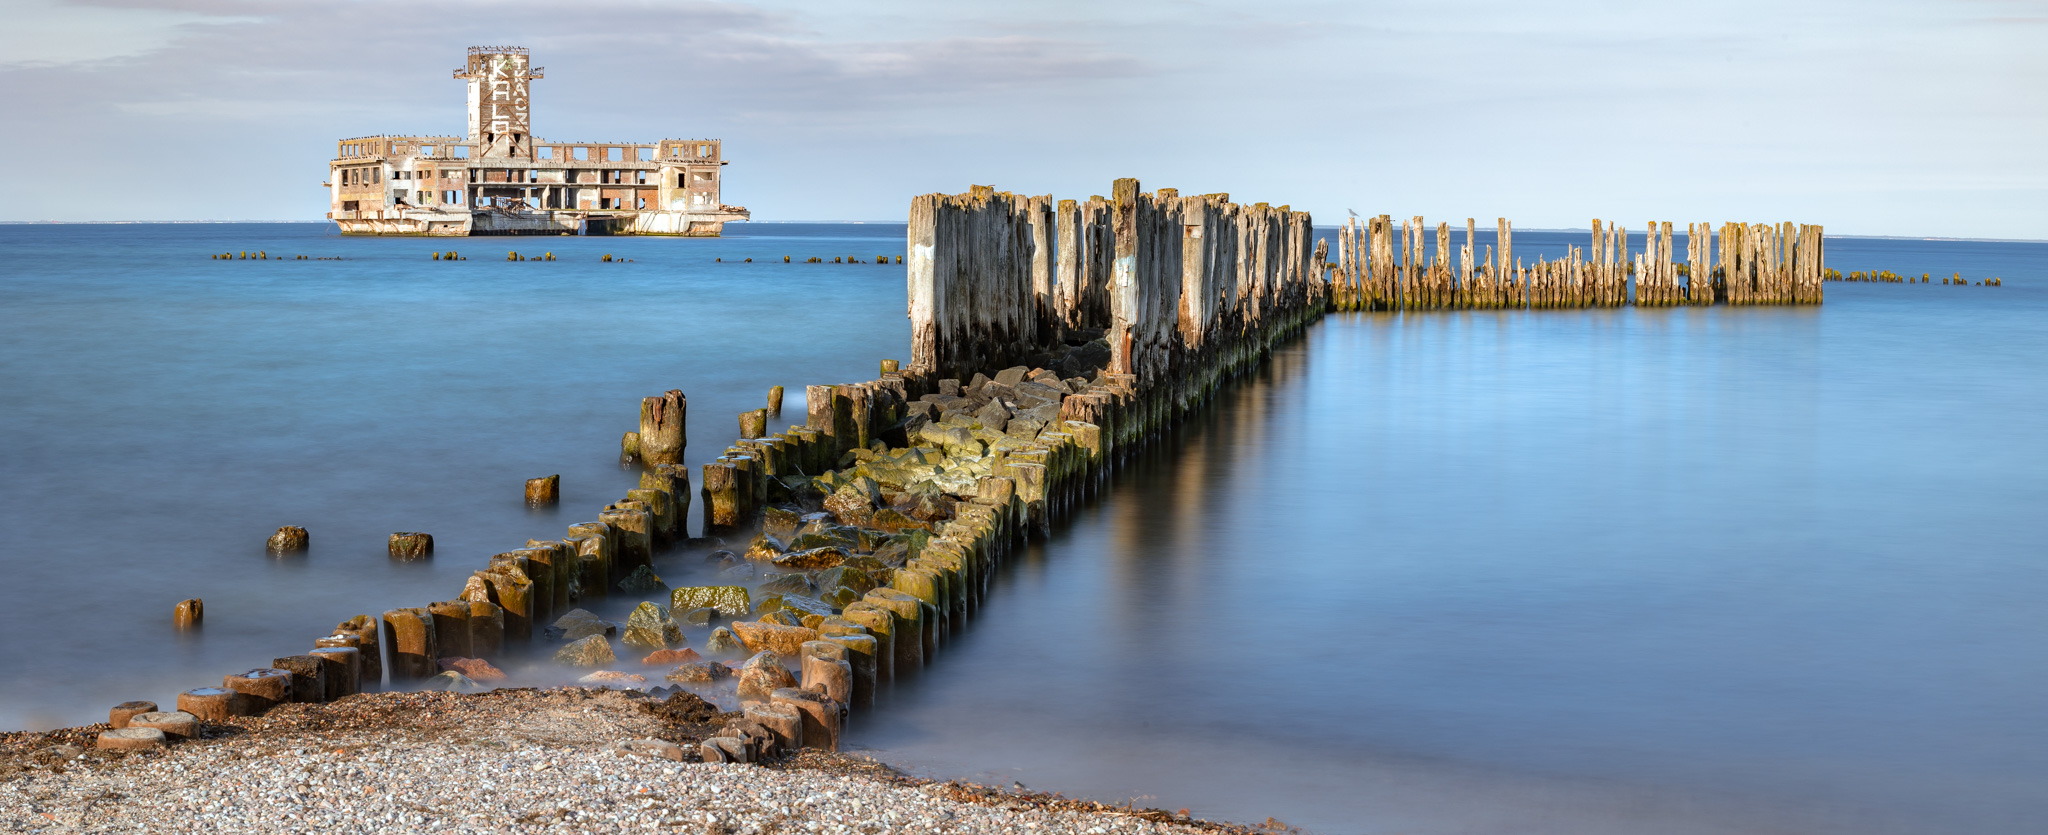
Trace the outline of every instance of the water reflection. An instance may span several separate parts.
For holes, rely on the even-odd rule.
[[[850,737],[886,760],[925,770],[1255,822],[1270,816],[1325,832],[2025,832],[2048,808],[2048,735],[2032,718],[2048,707],[2048,615],[2028,601],[2048,591],[2048,529],[2031,509],[2048,491],[2038,471],[2048,394],[2036,356],[2045,348],[2042,294],[1899,299],[1880,288],[1831,286],[1826,308],[1345,315],[1328,319],[1126,470],[1105,497],[1002,575],[982,615],[934,668]],[[1963,362],[1930,347],[1965,338],[1984,348]]]

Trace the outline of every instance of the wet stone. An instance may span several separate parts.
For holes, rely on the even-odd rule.
[[[628,593],[639,594],[667,591],[668,587],[658,575],[647,565],[636,566],[633,572],[617,584],[618,588]]]
[[[614,662],[616,657],[609,641],[603,635],[591,635],[565,645],[554,654],[555,663],[575,667],[600,667]]]
[[[506,674],[482,658],[443,657],[436,661],[443,671],[451,671],[460,673],[477,682],[503,681],[507,678]]]
[[[642,675],[610,670],[602,670],[579,678],[578,683],[583,684],[628,689],[646,683],[647,679]]]
[[[845,564],[822,571],[817,575],[816,582],[818,587],[827,589],[848,588],[863,594],[877,585],[869,574],[861,568]]]
[[[778,610],[761,615],[760,622],[788,626],[802,626],[801,614]]]
[[[734,673],[731,668],[720,662],[707,660],[680,664],[666,674],[666,680],[682,683],[702,684],[712,683],[733,677]]]
[[[426,680],[422,685],[423,690],[441,690],[460,693],[472,693],[485,692],[487,688],[459,672],[450,670],[442,672]]]
[[[745,616],[751,612],[751,601],[746,589],[740,586],[726,585],[722,586],[701,586],[675,588],[671,594],[671,608],[683,610],[709,607],[726,616]]]
[[[799,511],[773,506],[769,506],[763,510],[764,533],[785,541],[796,535],[797,531],[803,524],[802,515]]]
[[[755,537],[743,555],[746,560],[771,560],[780,555],[786,550],[782,543],[764,533]]]
[[[780,611],[789,611],[802,615],[806,614],[833,615],[837,610],[818,599],[802,595],[785,594],[767,596],[756,609],[757,613],[766,613]]]
[[[305,528],[296,526],[285,526],[280,528],[266,541],[266,549],[270,554],[279,555],[301,553],[309,548],[309,534]]]
[[[974,413],[975,419],[986,427],[1001,432],[1013,415],[1000,401],[992,401]],[[979,451],[979,443],[973,440],[972,434],[957,428],[950,429],[947,434],[965,437],[965,442],[962,446],[972,445],[977,455]]]
[[[708,625],[717,610],[706,607],[700,607],[687,610],[678,615],[674,615],[672,610],[672,618],[682,624],[693,625]]]
[[[575,609],[555,620],[553,624],[544,630],[544,634],[551,639],[566,641],[575,641],[592,636],[609,636],[616,633],[616,626],[583,609]]]
[[[626,645],[643,650],[661,650],[684,643],[684,636],[680,627],[670,618],[668,609],[651,602],[643,602],[636,607],[629,616],[622,640]]]
[[[655,651],[642,659],[641,664],[649,666],[672,666],[702,660],[701,656],[693,649],[667,649]]]
[[[762,591],[771,593],[810,594],[816,590],[816,586],[808,575],[799,573],[776,575],[762,585]]]
[[[794,677],[783,665],[780,654],[772,651],[761,651],[749,658],[740,669],[738,694],[743,700],[768,701],[775,690],[795,687],[797,683]]]
[[[770,651],[786,657],[796,657],[805,642],[816,640],[820,637],[815,630],[800,626],[760,622],[741,622],[732,623],[732,628],[748,650],[755,652]]]
[[[810,570],[834,567],[843,563],[851,555],[845,548],[835,545],[783,554],[772,560],[775,566],[782,568]]]
[[[713,630],[710,636],[706,639],[704,646],[705,651],[715,653],[737,653],[745,651],[745,646],[728,627],[720,627]]]

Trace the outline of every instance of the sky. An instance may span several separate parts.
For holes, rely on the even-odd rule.
[[[912,195],[982,185],[1065,198],[1107,193],[1114,178],[1309,210],[1324,224],[1353,212],[1446,220],[1508,218],[1523,228],[1585,228],[1594,216],[1639,228],[1646,220],[1822,223],[1831,234],[2048,239],[2048,0],[1732,0],[1710,3],[1476,0],[1431,3],[1153,0],[1014,2],[757,2],[390,0],[0,0],[0,105],[10,117],[1,136],[0,221],[318,219],[327,211],[326,167],[336,139],[377,134],[461,134],[465,86],[450,76],[472,44],[526,45],[547,77],[533,83],[533,131],[548,141],[622,141],[714,137],[726,142],[725,203],[749,206],[757,220],[902,220]]]

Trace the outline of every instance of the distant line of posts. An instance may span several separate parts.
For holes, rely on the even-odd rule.
[[[1331,307],[1338,310],[1565,308],[1637,306],[1820,304],[1825,271],[1822,226],[1801,224],[1723,224],[1717,235],[1711,224],[1688,224],[1685,262],[1674,261],[1673,223],[1651,223],[1643,250],[1631,254],[1626,228],[1595,219],[1588,248],[1570,247],[1563,258],[1525,261],[1513,255],[1513,228],[1505,219],[1497,220],[1497,247],[1477,248],[1475,221],[1467,218],[1464,241],[1453,264],[1452,231],[1447,223],[1436,224],[1434,253],[1429,252],[1427,227],[1420,216],[1396,224],[1389,215],[1366,219],[1352,218],[1338,231],[1338,261],[1331,275]]]

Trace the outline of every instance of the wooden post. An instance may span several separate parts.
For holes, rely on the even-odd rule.
[[[756,439],[765,437],[767,430],[768,409],[758,409],[739,413],[738,418],[740,429],[739,438],[744,439]]]
[[[559,498],[559,474],[530,479],[525,482],[525,502],[528,507],[537,508],[557,505]]]
[[[671,390],[660,396],[643,398],[641,409],[639,439],[639,456],[647,464],[680,463],[686,447],[685,431],[687,400],[681,390]]]

